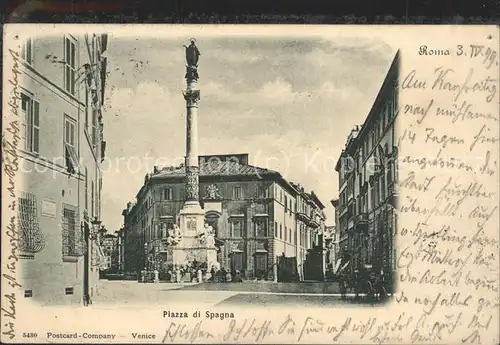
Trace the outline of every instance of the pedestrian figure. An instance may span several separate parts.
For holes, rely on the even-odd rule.
[[[211,281],[214,282],[215,280],[216,275],[216,271],[214,266],[212,266],[210,271],[211,275]]]
[[[354,273],[352,284],[354,289],[355,295],[355,299],[359,299],[359,295],[361,292],[362,288],[362,284],[360,274],[358,270],[355,270]]]
[[[234,278],[234,282],[240,283],[244,280],[242,278],[239,270],[237,270]]]
[[[180,267],[178,266],[176,266],[176,282],[179,283],[181,282],[181,276]]]
[[[225,268],[223,267],[220,272],[221,283],[222,282],[226,282],[226,276],[227,272]]]

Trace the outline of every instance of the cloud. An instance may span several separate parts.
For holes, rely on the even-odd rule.
[[[254,91],[248,92],[235,92],[229,87],[216,82],[210,82],[204,85],[202,92],[205,99],[209,102],[215,102],[227,105],[236,105],[251,104],[254,108],[261,107],[278,106],[294,102],[299,95],[292,90],[292,86],[281,78],[277,78],[274,80],[266,83]]]

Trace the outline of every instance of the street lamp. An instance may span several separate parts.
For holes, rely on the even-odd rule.
[[[93,230],[92,233],[92,239],[96,239],[97,238],[97,234],[101,233],[101,231],[103,232],[104,230],[101,230],[101,223],[102,223],[99,219],[98,221],[97,215],[91,222]]]
[[[83,302],[85,306],[87,306],[92,303],[90,293],[90,261],[92,246],[91,240],[96,239],[101,223],[102,222],[95,217],[91,222],[92,228],[92,232],[87,225],[84,226],[85,236],[85,240],[88,246],[85,252],[84,257],[84,293]]]

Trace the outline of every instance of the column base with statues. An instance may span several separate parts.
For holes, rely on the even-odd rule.
[[[205,216],[203,209],[196,203],[192,203],[184,206],[179,215],[179,226],[175,225],[174,229],[169,231],[166,264],[171,275],[171,282],[191,282],[195,281],[200,282],[198,276],[200,269],[203,273],[203,277],[207,277],[207,273],[211,273],[212,267],[218,270],[219,264],[217,261],[217,250],[215,246],[215,241],[213,229],[204,222]]]

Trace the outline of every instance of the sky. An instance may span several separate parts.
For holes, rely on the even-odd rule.
[[[278,171],[289,181],[301,184],[308,191],[314,190],[325,206],[328,224],[334,224],[334,209],[329,200],[338,197],[338,175],[333,168],[352,128],[363,123],[375,99],[395,53],[395,49],[381,40],[341,36],[327,39],[316,36],[255,36],[231,35],[219,35],[199,37],[196,43],[200,51],[198,87],[201,91],[198,122],[200,155],[240,153],[248,153],[250,164]],[[152,171],[154,165],[177,165],[183,162],[185,151],[185,129],[186,109],[182,91],[185,87],[185,57],[183,45],[188,43],[190,36],[172,38],[118,37],[110,36],[107,54],[108,60],[104,117],[104,135],[107,142],[103,173],[102,215],[103,223],[110,231],[118,230],[123,224],[121,213],[128,201],[133,201],[143,183],[145,174]]]

